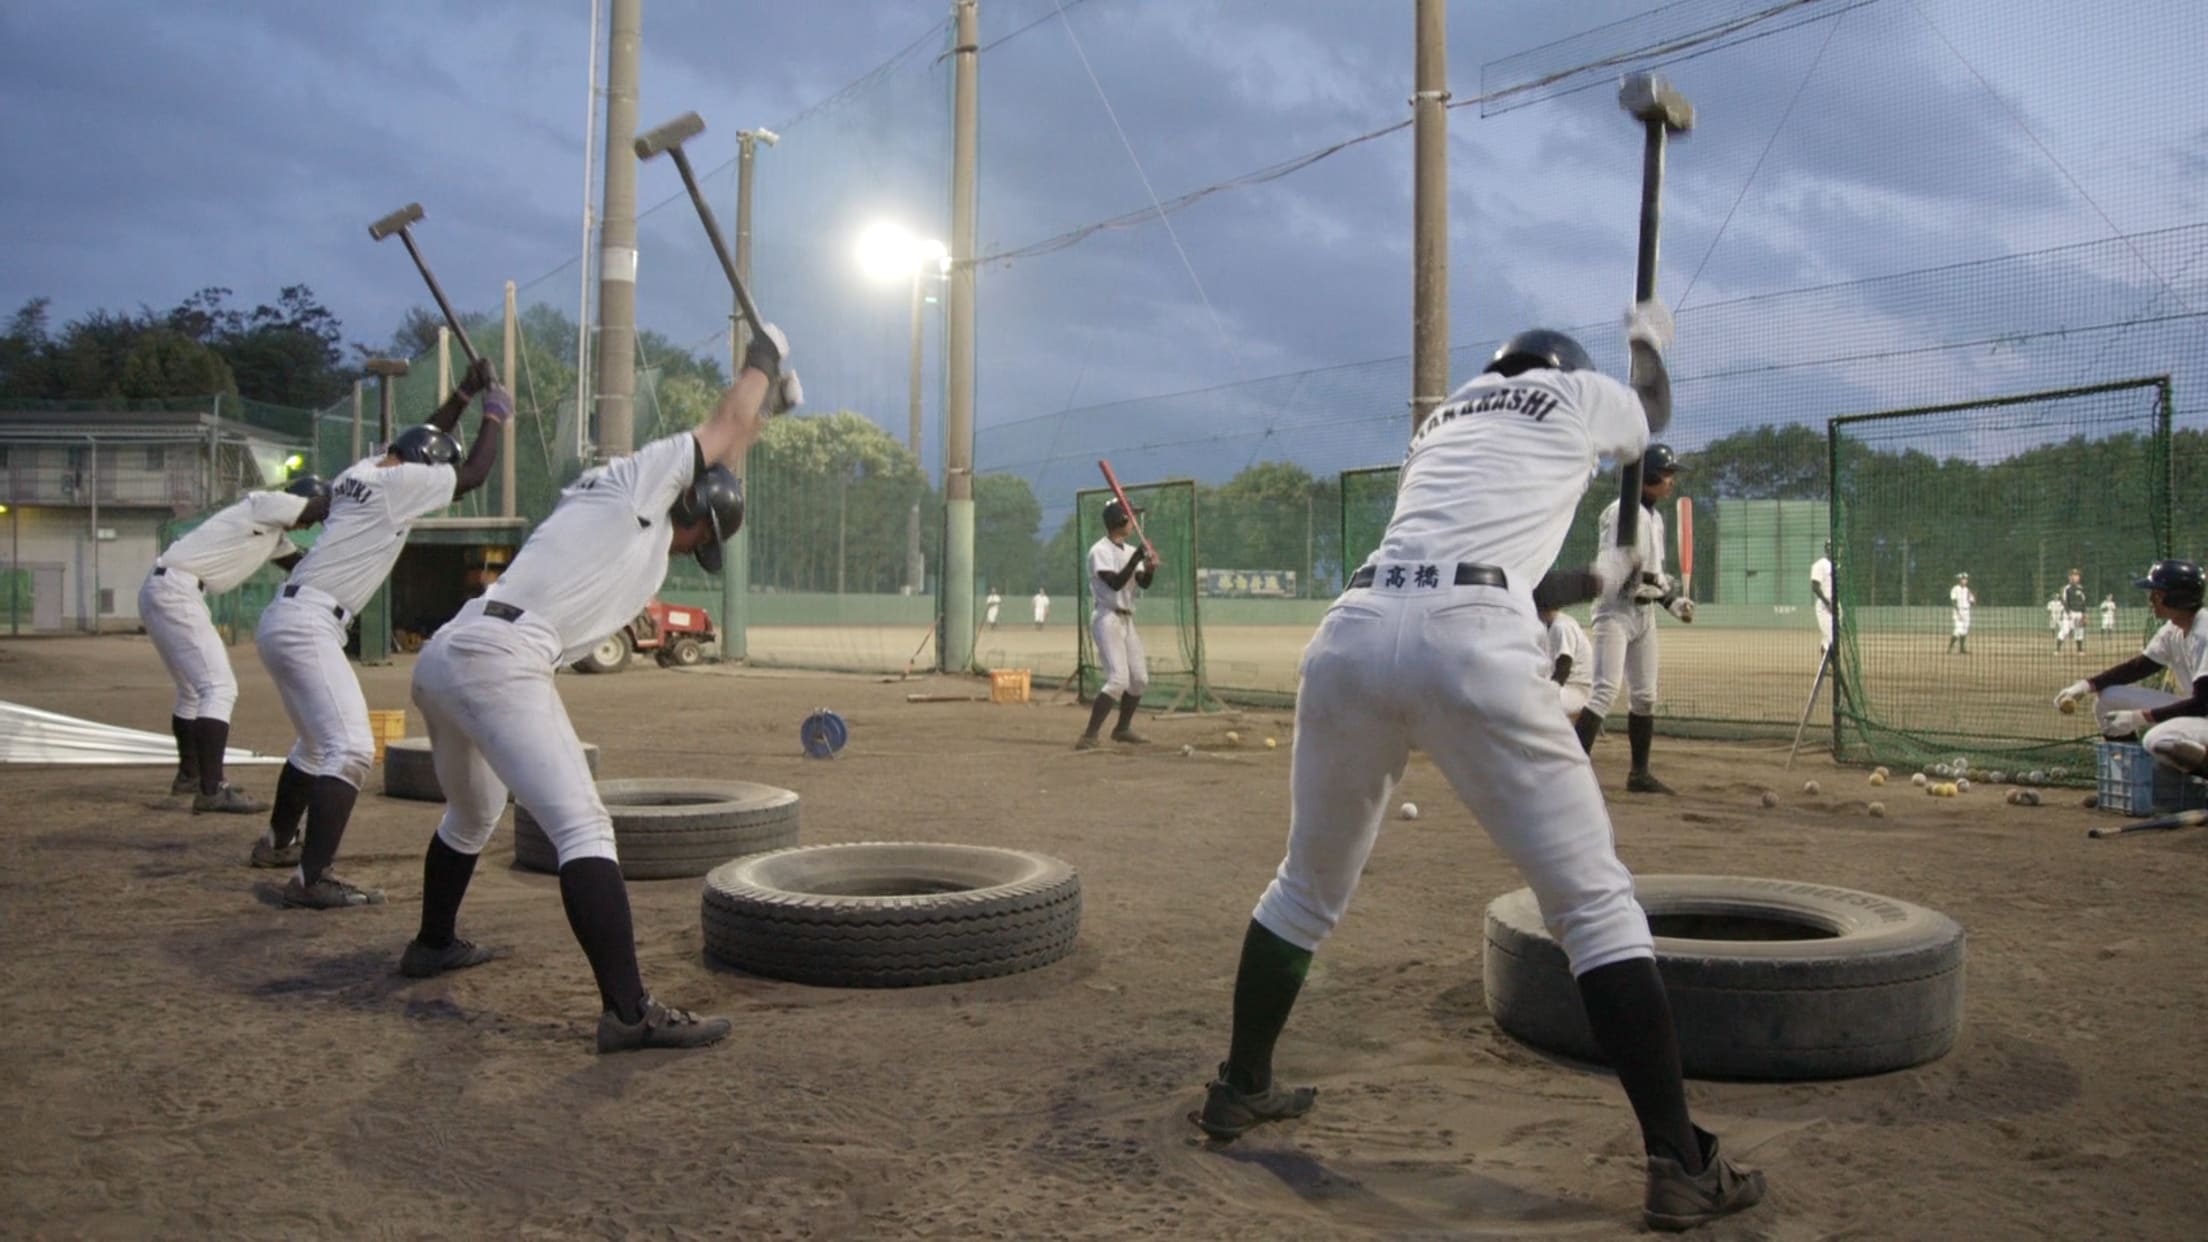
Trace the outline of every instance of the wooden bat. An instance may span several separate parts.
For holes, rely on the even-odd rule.
[[[2140,832],[2175,830],[2208,824],[2208,811],[2190,810],[2171,815],[2129,823],[2098,826],[2089,830],[2089,837],[2098,838],[2111,837]]]
[[[1691,586],[1694,555],[1693,510],[1691,498],[1681,497],[1677,503],[1678,564],[1680,571],[1681,584],[1680,593],[1692,599]]]
[[[990,701],[990,696],[983,695],[932,694],[910,693],[904,697],[908,703],[985,702]]]
[[[1108,461],[1100,459],[1098,465],[1113,494],[1128,515],[1136,535],[1150,563],[1154,566],[1158,556],[1143,530],[1140,521],[1136,516],[1135,509],[1125,492]]]

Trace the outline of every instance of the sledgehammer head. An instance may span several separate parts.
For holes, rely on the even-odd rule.
[[[1620,85],[1619,100],[1620,107],[1641,122],[1661,122],[1669,133],[1682,133],[1693,129],[1695,116],[1693,106],[1661,76],[1643,73],[1630,76]]]
[[[702,132],[705,126],[701,117],[695,112],[690,112],[636,137],[633,144],[635,155],[640,159],[648,159],[679,146],[690,138]]]
[[[415,222],[422,220],[425,214],[419,202],[408,204],[404,207],[387,215],[371,224],[369,230],[372,239],[379,241]]]

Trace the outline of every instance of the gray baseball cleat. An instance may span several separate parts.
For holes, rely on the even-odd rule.
[[[1149,745],[1149,740],[1130,729],[1114,730],[1111,736],[1111,740],[1116,743],[1128,745]]]
[[[172,779],[171,796],[197,794],[199,786],[198,776],[194,774],[180,772]]]
[[[1095,735],[1085,734],[1078,739],[1074,745],[1075,751],[1085,751],[1098,749],[1101,743]]]
[[[224,782],[213,795],[195,793],[192,805],[192,814],[213,813],[257,814],[267,811],[267,805],[251,797],[232,785]]]
[[[731,1020],[721,1017],[700,1017],[684,1010],[666,1007],[647,996],[642,1016],[637,1023],[625,1023],[611,1010],[602,1012],[597,1028],[597,1050],[602,1054],[657,1048],[690,1048],[707,1046],[723,1040],[731,1030]]]
[[[291,907],[323,910],[351,908],[384,903],[384,895],[379,891],[363,889],[326,872],[311,883],[303,884],[296,875],[286,883],[282,896],[283,904]]]
[[[415,938],[406,946],[399,964],[399,972],[406,977],[420,979],[483,964],[502,956],[499,952],[479,946],[468,940],[456,937],[443,948],[432,947]]]
[[[1258,1125],[1268,1121],[1292,1119],[1308,1112],[1314,1106],[1317,1089],[1312,1087],[1282,1088],[1276,1083],[1259,1092],[1243,1092],[1227,1082],[1227,1065],[1222,1063],[1217,1077],[1209,1084],[1203,1107],[1189,1118],[1213,1140],[1230,1141]]]
[[[1766,1188],[1763,1173],[1738,1167],[1720,1155],[1718,1138],[1697,1125],[1693,1131],[1703,1150],[1705,1166],[1701,1173],[1689,1174],[1680,1163],[1667,1157],[1650,1155],[1647,1160],[1647,1180],[1644,1201],[1644,1221],[1650,1228],[1671,1231],[1685,1230],[1748,1209],[1762,1200]]]
[[[303,837],[295,836],[289,843],[279,845],[273,841],[272,833],[265,833],[256,842],[251,852],[250,865],[256,868],[273,869],[293,869],[301,863],[303,851]]]

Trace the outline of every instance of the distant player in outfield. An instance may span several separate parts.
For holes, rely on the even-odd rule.
[[[2096,712],[2103,736],[2114,738],[2138,736],[2143,747],[2161,764],[2194,774],[2208,771],[2208,611],[2203,611],[2205,579],[2201,565],[2191,561],[2161,560],[2133,584],[2147,591],[2151,614],[2164,622],[2138,656],[2064,688],[2055,698],[2055,707],[2067,711],[2089,696],[2097,696]],[[2133,684],[2166,672],[2179,685],[2179,694]]]
[[[1554,608],[1541,608],[1537,614],[1544,628],[1543,642],[1549,678],[1557,685],[1564,715],[1575,720],[1588,701],[1593,689],[1593,650],[1587,634],[1573,617]]]
[[[1952,630],[1947,652],[1968,655],[1967,637],[1971,627],[1971,616],[1976,598],[1969,585],[1969,576],[1966,572],[1957,574],[1955,584],[1949,592],[1952,615]]]
[[[1033,619],[1035,628],[1040,631],[1046,623],[1050,607],[1050,599],[1043,587],[1039,585],[1033,599]]]
[[[2100,607],[2100,628],[2102,633],[2110,634],[2116,631],[2118,607],[2114,595],[2111,594],[2105,597]]]
[[[2058,638],[2058,647],[2064,635],[2073,640],[2075,653],[2083,653],[2085,649],[2086,619],[2088,596],[2083,584],[2080,569],[2072,568],[2068,574],[2068,580],[2058,596],[2062,603],[2064,624]]]
[[[985,624],[989,630],[997,629],[999,614],[1002,603],[1002,597],[996,590],[992,589],[985,599]]]
[[[2054,636],[2054,651],[2059,655],[2062,649],[2062,644],[2066,636],[2063,604],[2059,595],[2050,599],[2045,606],[2050,631]]]
[[[1831,559],[1832,545],[1828,540],[1824,545],[1823,555],[1813,562],[1809,572],[1811,591],[1815,605],[1817,623],[1821,634],[1823,649],[1829,650],[1834,639],[1836,610],[1833,601],[1833,567]]]

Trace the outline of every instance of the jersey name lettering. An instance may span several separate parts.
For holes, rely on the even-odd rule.
[[[333,497],[341,497],[364,503],[372,501],[375,495],[375,490],[367,486],[356,477],[348,476],[339,480],[332,488]]]
[[[1501,411],[1521,414],[1542,422],[1558,403],[1555,396],[1527,388],[1503,386],[1460,403],[1435,411],[1420,428],[1412,440],[1413,446],[1430,431],[1461,416]]]

